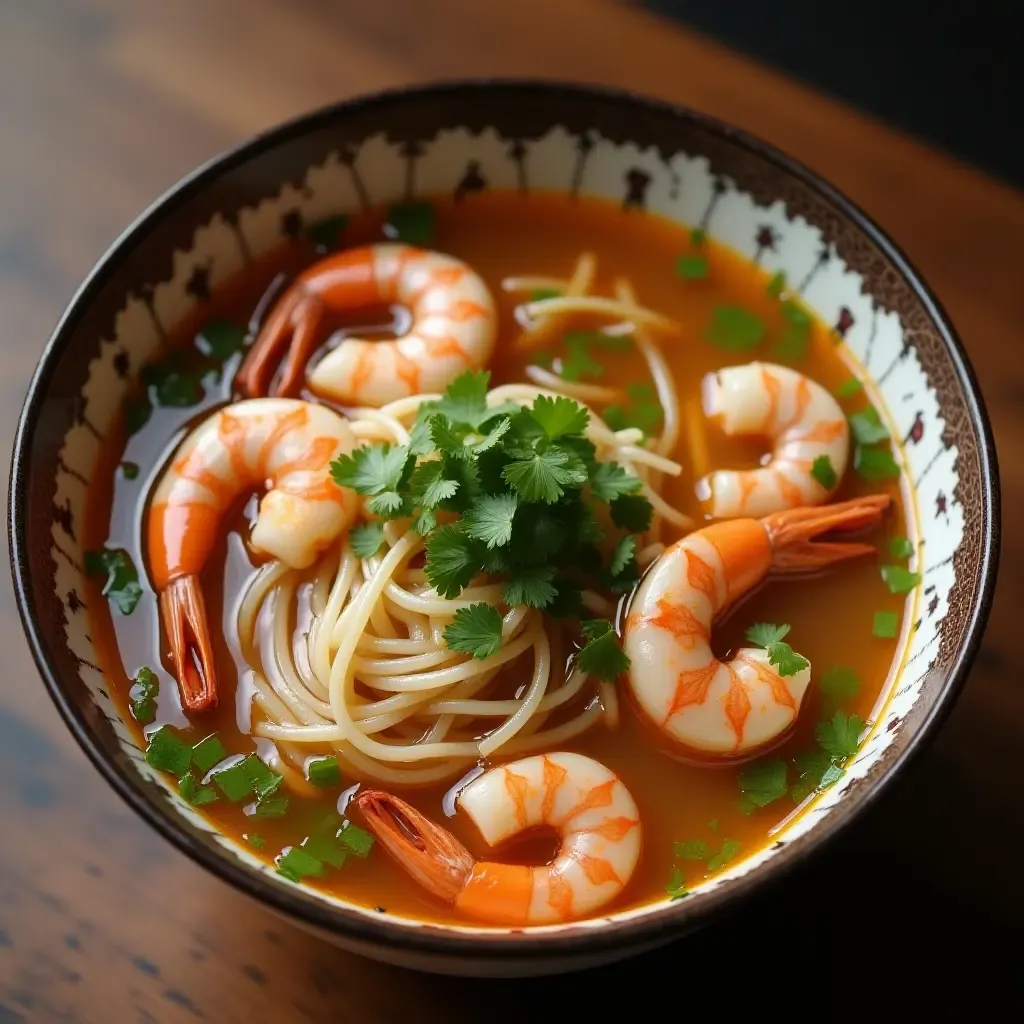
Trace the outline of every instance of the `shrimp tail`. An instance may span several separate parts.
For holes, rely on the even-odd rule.
[[[874,553],[874,545],[849,542],[826,542],[817,540],[821,535],[833,532],[853,532],[877,525],[891,504],[889,495],[873,495],[830,505],[790,509],[764,517],[760,520],[768,534],[772,550],[772,570],[781,574],[795,574],[813,572],[842,561]]]
[[[205,604],[197,575],[184,575],[172,580],[160,596],[161,615],[169,638],[176,677],[179,683],[183,707],[186,712],[202,712],[216,707],[218,699],[211,643],[207,623]]]
[[[473,870],[475,861],[472,855],[451,833],[432,822],[406,802],[383,791],[370,790],[359,794],[354,801],[369,829],[387,851],[413,879],[431,893],[449,903],[454,903]]]
[[[283,296],[263,326],[235,379],[235,386],[245,397],[261,397],[271,394],[271,385],[283,352],[287,351],[279,380],[273,391],[274,397],[289,397],[297,395],[301,388],[306,364],[317,346],[319,329],[325,313],[323,299],[296,284]]]

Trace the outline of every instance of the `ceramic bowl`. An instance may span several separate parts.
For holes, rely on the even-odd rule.
[[[116,242],[75,297],[42,355],[20,422],[13,461],[10,514],[12,564],[20,611],[41,674],[68,726],[102,775],[160,834],[221,879],[347,949],[390,962],[445,973],[524,976],[592,966],[657,946],[679,936],[813,852],[866,809],[935,730],[954,701],[980,641],[995,581],[998,538],[998,490],[994,448],[981,399],[962,345],[936,299],[904,256],[876,225],[826,182],[761,141],[701,115],[642,98],[590,88],[523,82],[473,82],[389,92],[336,105],[276,129],[207,164],[160,199]],[[200,312],[212,289],[303,226],[354,209],[453,190],[461,196],[492,187],[610,197],[628,207],[695,225],[771,271],[782,270],[863,369],[888,417],[911,488],[923,579],[906,620],[907,655],[869,737],[842,779],[762,849],[685,898],[529,933],[437,926],[392,918],[294,886],[212,828],[145,762],[109,693],[92,646],[81,601],[83,556],[78,533],[96,460],[130,383],[178,321]]]

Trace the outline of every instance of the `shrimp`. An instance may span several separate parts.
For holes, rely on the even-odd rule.
[[[802,506],[823,504],[836,490],[847,468],[849,453],[849,425],[838,403],[823,387],[796,371],[773,364],[754,362],[744,365],[724,368],[705,377],[703,384],[704,415],[719,420],[726,435],[766,436],[774,446],[769,464],[750,470],[721,470],[710,473],[699,485],[699,492],[710,499],[710,514],[717,519],[741,516],[757,517]],[[820,474],[811,475],[815,461],[826,457],[834,473],[834,484],[825,487]]]
[[[155,489],[148,516],[148,558],[151,577],[160,598],[160,608],[185,709],[196,713],[217,704],[216,681],[205,604],[198,577],[216,543],[222,518],[238,497],[255,488],[266,486],[249,542],[256,552],[276,557],[296,569],[311,566],[318,553],[352,524],[359,506],[356,495],[334,483],[328,466],[333,458],[354,448],[357,443],[346,420],[335,411],[303,401],[273,398],[244,401],[223,408],[202,422],[184,441]]]
[[[468,816],[491,848],[530,829],[546,828],[556,831],[561,840],[558,852],[550,864],[532,867],[477,859],[451,834],[396,797],[380,791],[365,791],[354,800],[369,828],[395,860],[415,881],[465,915],[494,924],[516,926],[550,924],[576,919],[595,912],[621,893],[635,870],[641,850],[641,826],[637,805],[621,780],[603,764],[579,754],[558,752],[523,759],[486,771],[463,788],[455,806]]]
[[[628,681],[629,693],[643,715],[686,753],[730,760],[755,754],[782,737],[796,721],[810,678],[810,666],[784,677],[771,665],[764,649],[741,648],[727,661],[717,660],[710,645],[711,623],[772,573],[782,575],[811,573],[845,560],[875,552],[870,544],[815,540],[824,533],[856,530],[876,525],[891,502],[887,495],[875,495],[823,507],[789,510],[758,519],[746,518],[720,521],[685,537],[662,554],[637,589],[625,623],[624,650],[631,660]]]
[[[315,394],[346,404],[377,407],[414,394],[441,392],[463,370],[484,368],[494,349],[497,317],[494,301],[484,281],[466,264],[444,254],[396,244],[381,244],[345,250],[313,265],[296,279],[277,304],[259,334],[236,379],[236,385],[248,398],[268,394],[281,350],[289,350],[275,395],[290,396],[300,392],[306,363],[322,340],[327,316],[399,304],[410,310],[412,321],[409,331],[394,340],[369,340],[348,336],[310,370],[306,383]]]

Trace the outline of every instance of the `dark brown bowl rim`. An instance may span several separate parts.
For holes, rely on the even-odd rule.
[[[995,589],[1000,540],[1000,494],[995,445],[976,377],[962,344],[945,311],[905,254],[864,211],[807,167],[762,140],[705,114],[625,90],[542,79],[489,78],[455,80],[390,89],[332,104],[297,117],[215,157],[179,181],[146,209],[111,245],[74,296],[49,339],[31,381],[16,433],[10,476],[9,545],[16,600],[34,660],[55,705],[84,752],[115,791],[160,834],[190,858],[233,887],[281,913],[331,935],[398,950],[479,960],[524,959],[541,954],[590,954],[621,947],[625,955],[633,947],[655,945],[685,931],[783,875],[834,838],[869,807],[934,735],[956,701],[981,641]],[[809,186],[868,235],[910,284],[942,336],[964,390],[973,426],[978,433],[985,519],[978,595],[965,631],[965,641],[919,731],[864,792],[840,801],[824,822],[771,859],[767,872],[756,869],[720,889],[639,918],[539,935],[500,932],[464,934],[429,925],[410,927],[329,905],[298,890],[279,887],[192,837],[176,820],[141,795],[140,788],[103,756],[86,720],[65,691],[34,609],[24,510],[32,441],[54,369],[91,299],[120,268],[123,251],[212,180],[263,152],[353,113],[379,110],[383,115],[412,96],[442,101],[467,90],[518,93],[635,105],[696,124],[737,144]]]

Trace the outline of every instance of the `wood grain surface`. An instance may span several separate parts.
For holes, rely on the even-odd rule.
[[[767,138],[831,179],[884,224],[932,283],[960,330],[979,374],[1000,446],[1006,522],[1002,575],[988,635],[964,696],[935,745],[839,845],[726,921],[661,952],[593,974],[528,982],[463,981],[410,974],[343,954],[234,893],[158,839],[104,784],[65,731],[30,662],[6,573],[0,588],[0,646],[5,668],[0,686],[0,1024],[18,1021],[497,1021],[555,1017],[615,1019],[640,996],[680,1006],[722,1005],[723,977],[731,1010],[744,987],[763,1000],[765,978],[788,1003],[801,1000],[796,981],[812,975],[846,1003],[861,1002],[873,978],[915,953],[949,987],[960,944],[994,957],[1004,929],[1024,922],[1024,895],[1013,837],[1024,834],[1024,807],[1014,766],[1024,735],[1024,690],[1014,652],[1024,542],[1011,524],[1024,500],[1024,366],[1024,197],[807,89],[637,10],[602,0],[172,0],[2,0],[0,21],[0,434],[11,439],[27,382],[49,332],[78,283],[127,222],[192,167],[259,130],[328,101],[394,84],[468,75],[519,74],[611,83],[698,107]],[[1020,988],[1020,970],[996,982]]]

